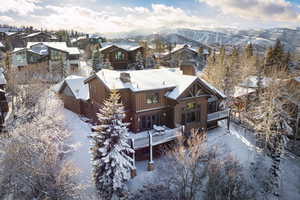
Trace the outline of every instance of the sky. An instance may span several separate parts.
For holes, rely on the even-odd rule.
[[[245,29],[254,29],[280,27],[294,28],[300,25],[300,0],[0,0],[0,24],[23,25],[27,26],[30,25],[40,28],[47,29],[73,29],[84,32],[112,33],[136,31],[154,31],[162,29],[183,28],[202,29],[226,28]]]

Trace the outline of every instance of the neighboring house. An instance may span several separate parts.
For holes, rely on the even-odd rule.
[[[9,110],[8,102],[6,98],[5,85],[6,87],[7,82],[3,73],[3,69],[1,67],[0,72],[0,132],[3,129],[5,121],[5,118]]]
[[[31,42],[50,42],[53,38],[54,37],[50,35],[50,34],[42,32],[35,32],[37,33],[32,33],[24,37],[23,38],[26,43]]]
[[[62,99],[64,103],[64,107],[78,114],[83,114],[84,110],[85,102],[89,100],[89,90],[88,85],[83,82],[87,79],[84,77],[72,75],[66,78],[63,82],[59,84],[59,86],[56,90]]]
[[[216,89],[200,78],[195,76],[184,75],[179,69],[172,69],[156,69],[129,71],[119,71],[103,69],[85,81],[89,86],[90,102],[97,108],[101,107],[104,101],[109,95],[112,89],[116,89],[120,93],[122,102],[125,108],[126,114],[126,121],[130,123],[130,131],[139,136],[144,137],[146,131],[152,130],[161,127],[167,130],[174,130],[183,127],[186,133],[192,130],[198,131],[217,126],[217,121],[223,119],[228,118],[229,114],[229,110],[220,110],[220,104],[226,97]],[[95,120],[97,120],[96,115],[97,109],[92,111],[94,112]],[[176,139],[176,133],[169,138]]]
[[[62,61],[68,66],[66,67],[75,68],[79,66],[79,58],[80,54],[79,50],[75,47],[68,47],[65,42],[29,42],[26,48],[16,48],[12,53],[12,64],[17,67],[23,67],[29,64],[32,64],[47,61],[49,62],[49,66],[54,63],[60,61]]]
[[[20,70],[34,71],[40,75],[43,75],[42,79],[49,79],[53,80],[52,74],[55,74],[55,81],[61,80],[67,72],[73,72],[78,70],[79,64],[79,59],[80,53],[77,47],[68,47],[65,42],[29,42],[26,48],[16,48],[12,53],[12,65]],[[49,78],[45,78],[50,76],[46,75],[48,74],[52,77]]]
[[[134,63],[136,62],[136,56],[138,52],[141,52],[142,56],[144,56],[144,48],[140,46],[136,46],[132,47],[131,46],[121,47],[114,44],[111,44],[100,49],[100,51],[103,55],[104,59],[108,59],[110,62],[114,70],[124,70],[129,69],[134,67]]]
[[[198,71],[203,69],[205,65],[206,61],[206,55],[208,52],[207,50],[203,51],[203,54],[199,54],[197,49],[193,48],[188,45],[177,45],[172,51],[164,54],[160,59],[160,64],[165,65],[163,66],[174,67],[189,66],[193,65]]]
[[[94,48],[98,47],[101,48],[101,43],[102,43],[106,40],[102,37],[97,35],[84,35],[86,36],[82,36],[75,38],[74,37],[71,41],[72,45],[78,47],[79,49],[83,49],[86,50],[88,48]]]

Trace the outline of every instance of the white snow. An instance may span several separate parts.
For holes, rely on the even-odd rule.
[[[249,78],[248,76],[244,82],[240,84],[241,87],[256,88],[258,87],[258,77],[256,76],[249,76]],[[271,78],[263,77],[262,78],[261,83],[263,88],[264,87],[268,87],[268,86],[272,80]]]
[[[63,88],[64,84],[68,85],[74,95],[76,99],[88,100],[90,98],[89,94],[89,90],[88,85],[83,82],[86,80],[86,77],[79,76],[75,75],[71,75],[67,77],[62,81],[52,87],[52,90],[56,92],[60,92]]]
[[[76,47],[68,47],[66,43],[67,42],[28,42],[27,45],[27,49],[31,49],[35,46],[38,45],[42,45],[56,49],[58,49],[66,52],[70,54],[71,55],[79,55],[80,53],[79,49]]]
[[[217,147],[219,153],[220,159],[225,158],[228,156],[234,156],[240,163],[243,167],[245,176],[251,180],[253,175],[261,176],[255,173],[252,168],[254,163],[257,162],[257,158],[259,158],[260,162],[259,168],[263,170],[264,175],[268,176],[268,169],[271,165],[271,159],[262,152],[263,151],[255,146],[255,137],[253,133],[245,130],[241,127],[231,123],[230,132],[229,134],[225,127],[225,121],[220,123],[221,127],[215,129],[209,130],[208,135],[207,146],[210,148]],[[295,200],[300,199],[300,158],[293,158],[285,156],[282,163],[281,170],[282,168],[281,193],[281,199],[286,200]],[[131,192],[136,191],[143,188],[143,185],[150,184],[161,184],[159,181],[161,176],[164,176],[158,166],[168,166],[163,163],[165,158],[161,157],[154,160],[154,164],[157,168],[151,172],[147,171],[147,161],[140,161],[136,162],[137,172],[137,177],[136,177],[129,181],[128,186]],[[258,191],[263,187],[255,182],[254,186]]]
[[[233,97],[241,97],[247,95],[256,91],[255,89],[242,87],[237,86],[237,87],[234,88],[234,92]]]
[[[91,125],[81,120],[79,116],[72,112],[66,109],[64,109],[65,121],[66,126],[70,129],[72,136],[71,134],[70,143],[72,144],[76,144],[75,147],[76,145],[75,151],[71,154],[71,159],[75,164],[81,171],[80,177],[80,181],[85,184],[88,185],[88,188],[93,188],[92,177],[92,173],[91,156],[89,152],[90,144],[88,137],[91,133]]]

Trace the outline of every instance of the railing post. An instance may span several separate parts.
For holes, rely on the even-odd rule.
[[[137,176],[137,172],[135,162],[135,150],[132,155],[133,163],[133,169],[131,171],[131,176],[132,178],[136,176]],[[131,138],[131,147],[134,151],[134,138]]]
[[[149,160],[148,167],[148,171],[153,171],[154,169],[153,154],[153,149],[152,144],[153,146],[152,141],[153,143],[152,138],[152,136],[151,131],[148,131],[149,137]]]
[[[230,131],[230,108],[228,111],[227,124],[227,129],[229,133]]]

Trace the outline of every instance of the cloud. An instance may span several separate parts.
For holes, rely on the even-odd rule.
[[[26,15],[29,13],[31,13],[36,10],[40,8],[40,7],[36,4],[42,1],[40,0],[1,0],[6,2],[0,2],[0,12],[14,12],[20,15]]]
[[[152,4],[150,9],[143,7],[124,7],[118,8],[108,7],[99,11],[93,9],[76,6],[67,5],[63,6],[46,6],[44,11],[51,14],[44,16],[33,16],[33,18],[41,24],[45,24],[52,29],[75,29],[90,32],[121,32],[139,30],[147,30],[163,28],[190,27],[190,28],[202,25],[212,26],[213,22],[211,20],[197,16],[188,15],[184,10],[170,6],[159,4]]]
[[[10,24],[15,22],[16,21],[12,18],[8,16],[0,16],[0,23],[3,24]]]
[[[285,0],[198,0],[199,2],[203,2],[213,7],[220,9],[224,14],[228,14],[237,16],[248,19],[260,19],[264,20],[283,21],[294,21],[300,19],[300,14],[297,10],[295,5]]]

